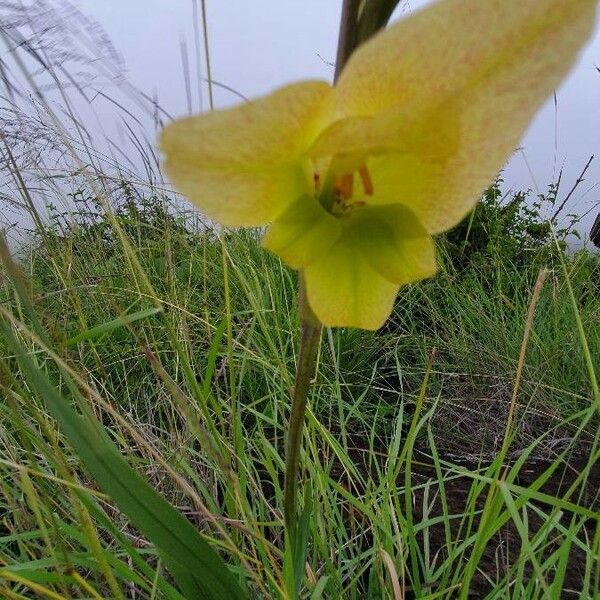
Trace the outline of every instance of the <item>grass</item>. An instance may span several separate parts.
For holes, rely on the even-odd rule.
[[[594,598],[599,592],[597,518],[598,397],[594,397],[577,330],[575,308],[583,324],[592,361],[599,355],[598,300],[587,288],[598,257],[582,254],[568,259],[565,273],[557,263],[540,290],[522,370],[517,364],[537,272],[504,266],[491,277],[476,267],[459,273],[450,266],[436,279],[405,289],[390,324],[380,334],[340,329],[326,332],[321,346],[319,370],[312,394],[302,464],[313,507],[307,533],[306,581],[301,595],[312,598],[457,597],[469,580],[475,597],[558,597]],[[159,198],[135,205],[126,202],[113,221],[123,235],[116,235],[101,215],[95,224],[49,225],[20,250],[19,261],[35,313],[28,315],[8,277],[2,280],[3,317],[57,391],[64,392],[66,369],[126,460],[186,516],[227,559],[255,597],[285,597],[290,585],[282,560],[282,456],[297,342],[295,275],[259,247],[254,232],[234,232],[220,237],[196,226],[184,213],[173,217]],[[12,598],[35,593],[52,597],[177,597],[160,557],[96,487],[35,394],[6,337],[2,343],[3,426],[1,430],[3,483],[2,594]],[[504,433],[517,372],[523,378],[514,395],[515,427]],[[504,439],[511,441],[505,466],[495,458]],[[566,282],[567,275],[578,301],[573,305]],[[46,344],[33,333],[38,326],[46,333]]]
[[[29,215],[33,230],[19,233],[9,249],[3,245],[0,272],[0,596],[4,598],[198,598],[207,544],[224,559],[237,585],[251,598],[294,598],[348,598],[563,598],[594,599],[600,596],[598,361],[600,342],[599,256],[583,252],[572,255],[528,237],[527,228],[504,230],[503,210],[494,194],[480,227],[474,217],[466,233],[440,241],[441,271],[436,278],[403,289],[390,322],[381,331],[329,330],[322,336],[318,369],[311,393],[301,461],[304,544],[294,556],[283,546],[283,458],[298,343],[296,275],[259,247],[259,231],[214,232],[164,190],[153,151],[128,121],[127,134],[141,157],[143,178],[114,142],[106,153],[96,147],[69,102],[64,108],[68,127],[63,127],[39,87],[33,119],[25,91],[14,80],[0,115],[11,127],[2,146],[6,192],[1,201]],[[57,46],[18,45],[29,61]],[[39,197],[65,203],[40,216]],[[496,239],[473,253],[464,240],[485,241],[495,231]],[[17,28],[3,28],[3,37],[18,42]],[[146,106],[157,122],[165,116],[152,102]],[[105,470],[112,465],[120,475],[112,480]],[[161,505],[153,489],[175,509]],[[220,571],[217,558],[208,570]],[[61,34],[58,24],[45,30]]]

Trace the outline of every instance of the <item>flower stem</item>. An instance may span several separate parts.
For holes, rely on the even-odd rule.
[[[301,277],[299,289],[299,304],[301,323],[301,336],[295,383],[292,400],[292,407],[289,424],[286,455],[284,494],[284,515],[286,530],[292,539],[295,538],[299,462],[305,412],[310,385],[315,372],[322,326],[312,312],[307,302],[303,278]]]
[[[284,492],[284,518],[287,535],[293,540],[296,536],[298,472],[305,412],[310,384],[315,371],[322,326],[310,308],[307,300],[304,279],[301,273],[299,287],[299,308],[301,323],[301,337],[296,376],[293,394],[287,441]],[[344,0],[342,10],[334,79],[336,81],[348,58],[358,43],[356,31],[359,9],[359,0]]]
[[[336,82],[347,60],[358,44],[357,33],[357,29],[359,10],[359,0],[344,0],[342,7],[335,69],[334,78]]]

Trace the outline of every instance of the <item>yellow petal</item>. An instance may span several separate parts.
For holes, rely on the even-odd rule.
[[[227,226],[252,226],[264,224],[274,219],[291,203],[310,189],[312,178],[309,164],[304,157],[306,149],[312,142],[321,126],[322,107],[332,90],[328,83],[317,81],[310,81],[284,87],[265,97],[229,110],[217,111],[199,116],[181,119],[166,127],[161,136],[160,146],[166,157],[165,170],[172,182],[209,217]]]
[[[349,236],[355,249],[360,252],[374,270],[390,281],[402,285],[435,275],[437,270],[435,246],[431,237],[410,210],[399,204],[391,204],[386,206],[370,206],[352,211],[344,226],[344,235]]]
[[[262,240],[263,247],[277,254],[289,265],[295,268],[300,268],[308,265],[320,256],[324,255],[337,240],[341,233],[341,225],[338,219],[329,214],[314,197],[305,194],[294,203],[270,226]]]
[[[405,202],[431,233],[440,232],[454,225],[469,211],[513,151],[539,107],[566,75],[595,24],[596,0],[444,0],[392,26],[363,45],[352,57],[343,72],[337,85],[330,119],[333,124],[317,141],[313,149],[316,156],[339,152],[377,155],[369,163],[378,202]]]
[[[324,325],[331,327],[352,327],[375,330],[382,326],[391,313],[396,295],[400,286],[389,281],[374,270],[360,252],[355,249],[350,238],[342,236],[324,256],[310,264],[304,271],[307,297],[310,306],[317,317]]]

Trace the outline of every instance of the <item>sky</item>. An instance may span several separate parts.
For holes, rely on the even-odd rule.
[[[339,22],[341,0],[206,0],[212,78],[235,89],[248,98],[260,96],[279,86],[299,79],[332,77]],[[587,46],[573,71],[557,92],[557,106],[551,99],[540,112],[504,171],[504,189],[532,189],[534,193],[545,192],[563,168],[562,184],[563,198],[572,186],[591,155],[597,155],[570,202],[571,212],[591,212],[579,228],[584,232],[588,231],[600,207],[600,71],[600,35],[596,34]],[[188,113],[182,62],[182,42],[186,46],[191,63],[193,112],[209,108],[205,85],[202,91],[202,99],[197,92],[197,72],[194,26],[196,19],[192,0],[72,0],[76,6],[103,26],[124,59],[128,77],[134,84],[149,94],[156,93],[162,106],[175,116]],[[404,0],[392,18],[401,18],[431,2],[431,0]],[[240,99],[227,90],[216,88],[215,106],[224,107],[238,103]],[[205,63],[200,61],[200,76],[206,77]]]

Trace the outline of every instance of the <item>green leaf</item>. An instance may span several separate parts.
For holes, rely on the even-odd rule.
[[[206,370],[204,376],[202,387],[202,391],[205,398],[209,396],[211,392],[211,386],[214,373],[215,372],[219,349],[226,329],[227,320],[223,319],[216,330],[207,355],[206,362]]]

